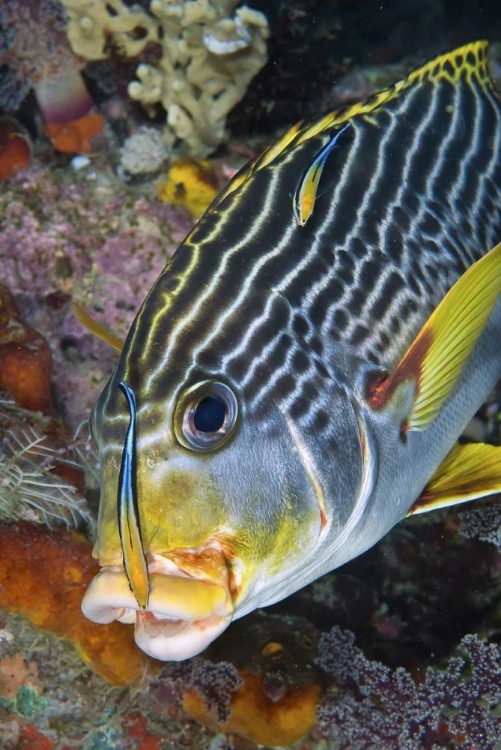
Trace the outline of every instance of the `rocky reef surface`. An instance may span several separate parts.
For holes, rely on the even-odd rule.
[[[128,38],[141,52],[125,60],[103,40],[104,60],[88,63],[69,49],[61,6],[53,0],[30,0],[41,39],[19,32],[22,18],[0,12],[0,30],[8,30],[0,53],[0,193],[0,747],[4,750],[180,750],[251,750],[278,747],[300,750],[435,750],[439,748],[501,749],[501,515],[498,498],[400,524],[368,553],[274,606],[237,621],[202,656],[177,665],[157,662],[136,649],[129,625],[94,625],[80,614],[80,600],[97,567],[91,556],[98,494],[98,467],[88,428],[90,410],[113,368],[117,352],[80,323],[82,308],[122,340],[142,301],[169,257],[225,181],[290,121],[374,93],[427,56],[477,34],[496,31],[499,15],[454,9],[451,2],[391,3],[381,14],[369,3],[269,2],[257,0],[252,5],[269,23],[268,60],[216,138],[220,150],[204,163],[162,138],[166,112],[145,112],[126,95],[138,64],[157,65],[159,60],[148,39]],[[495,392],[468,428],[468,437],[500,444],[500,390]],[[77,98],[82,117],[62,114],[50,83],[56,80]],[[34,70],[30,56],[42,41],[45,64],[62,45],[69,77],[49,63]],[[104,5],[112,25],[114,6],[128,17],[130,4],[115,1]],[[150,4],[142,2],[133,12],[146,18]],[[495,54],[492,70],[500,77]]]

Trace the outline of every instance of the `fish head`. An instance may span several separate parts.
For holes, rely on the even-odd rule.
[[[295,394],[294,379],[275,387],[273,367],[269,364],[252,378],[232,379],[230,368],[220,374],[193,367],[188,380],[182,378],[187,370],[178,364],[162,382],[161,389],[122,357],[117,369],[96,405],[93,416],[93,435],[99,448],[102,474],[102,492],[95,554],[102,568],[84,598],[83,611],[93,621],[134,623],[136,643],[147,653],[163,660],[179,660],[198,654],[236,618],[282,598],[319,576],[315,554],[329,534],[343,527],[352,510],[351,499],[357,497],[362,475],[360,429],[347,391],[323,369],[310,364],[311,371]],[[287,351],[301,346],[292,335],[281,336]],[[124,486],[129,482],[132,495],[129,510],[124,513]],[[325,463],[325,451],[337,450],[334,465]],[[336,482],[337,507],[327,500]],[[133,411],[124,394],[124,387],[134,394]],[[129,451],[131,468],[128,478],[124,466]],[[243,370],[248,374],[253,365],[251,355]],[[258,393],[255,382],[269,386]]]

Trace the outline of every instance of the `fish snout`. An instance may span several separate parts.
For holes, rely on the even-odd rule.
[[[167,556],[152,555],[148,564],[149,591],[147,607],[143,608],[139,605],[132,591],[125,571],[116,567],[104,567],[91,583],[82,602],[82,613],[96,623],[109,623],[115,620],[128,624],[135,624],[135,641],[144,652],[155,658],[166,661],[179,661],[194,656],[202,651],[227,628],[231,621],[234,610],[227,569],[223,559],[214,554],[186,553],[180,553]]]

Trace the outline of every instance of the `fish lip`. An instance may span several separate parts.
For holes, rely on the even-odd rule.
[[[225,617],[214,615],[194,622],[179,621],[167,624],[157,619],[153,613],[147,612],[138,612],[135,626],[134,635],[136,643],[145,653],[154,658],[164,661],[180,661],[197,655],[206,649],[229,625],[232,619],[231,615]]]
[[[143,610],[138,604],[131,589],[124,569],[115,565],[103,567],[90,584],[81,605],[83,614],[92,621],[104,624],[117,620],[122,623],[135,625],[134,637],[138,646],[149,655],[162,660],[181,660],[199,654],[230,624],[234,614],[234,603],[229,589],[228,574],[225,579],[221,571],[211,571],[212,577],[203,576],[203,570],[194,570],[196,577],[179,568],[172,559],[155,554],[149,564],[150,591],[147,605]]]
[[[165,619],[195,621],[213,614],[227,615],[233,612],[233,602],[228,590],[219,584],[206,580],[193,578],[182,574],[178,575],[161,573],[150,574],[150,593],[148,605],[143,609],[139,606],[131,589],[125,572],[103,568],[92,581],[84,597],[82,604],[82,611],[90,619],[96,622],[108,623],[114,620],[122,620],[127,622],[130,611],[151,612],[160,620]],[[198,595],[198,608],[191,607],[193,600]]]

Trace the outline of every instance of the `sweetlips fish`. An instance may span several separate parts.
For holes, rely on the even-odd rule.
[[[488,43],[479,40],[431,60],[404,79],[368,99],[293,127],[242,171],[221,192],[163,270],[132,325],[114,371],[93,412],[92,427],[103,471],[96,554],[102,568],[83,598],[82,610],[92,621],[134,623],[136,644],[147,653],[162,660],[183,660],[202,651],[237,618],[274,603],[367,550],[405,516],[501,491],[501,449],[481,444],[459,445],[458,435],[501,377],[501,110],[487,70]]]

